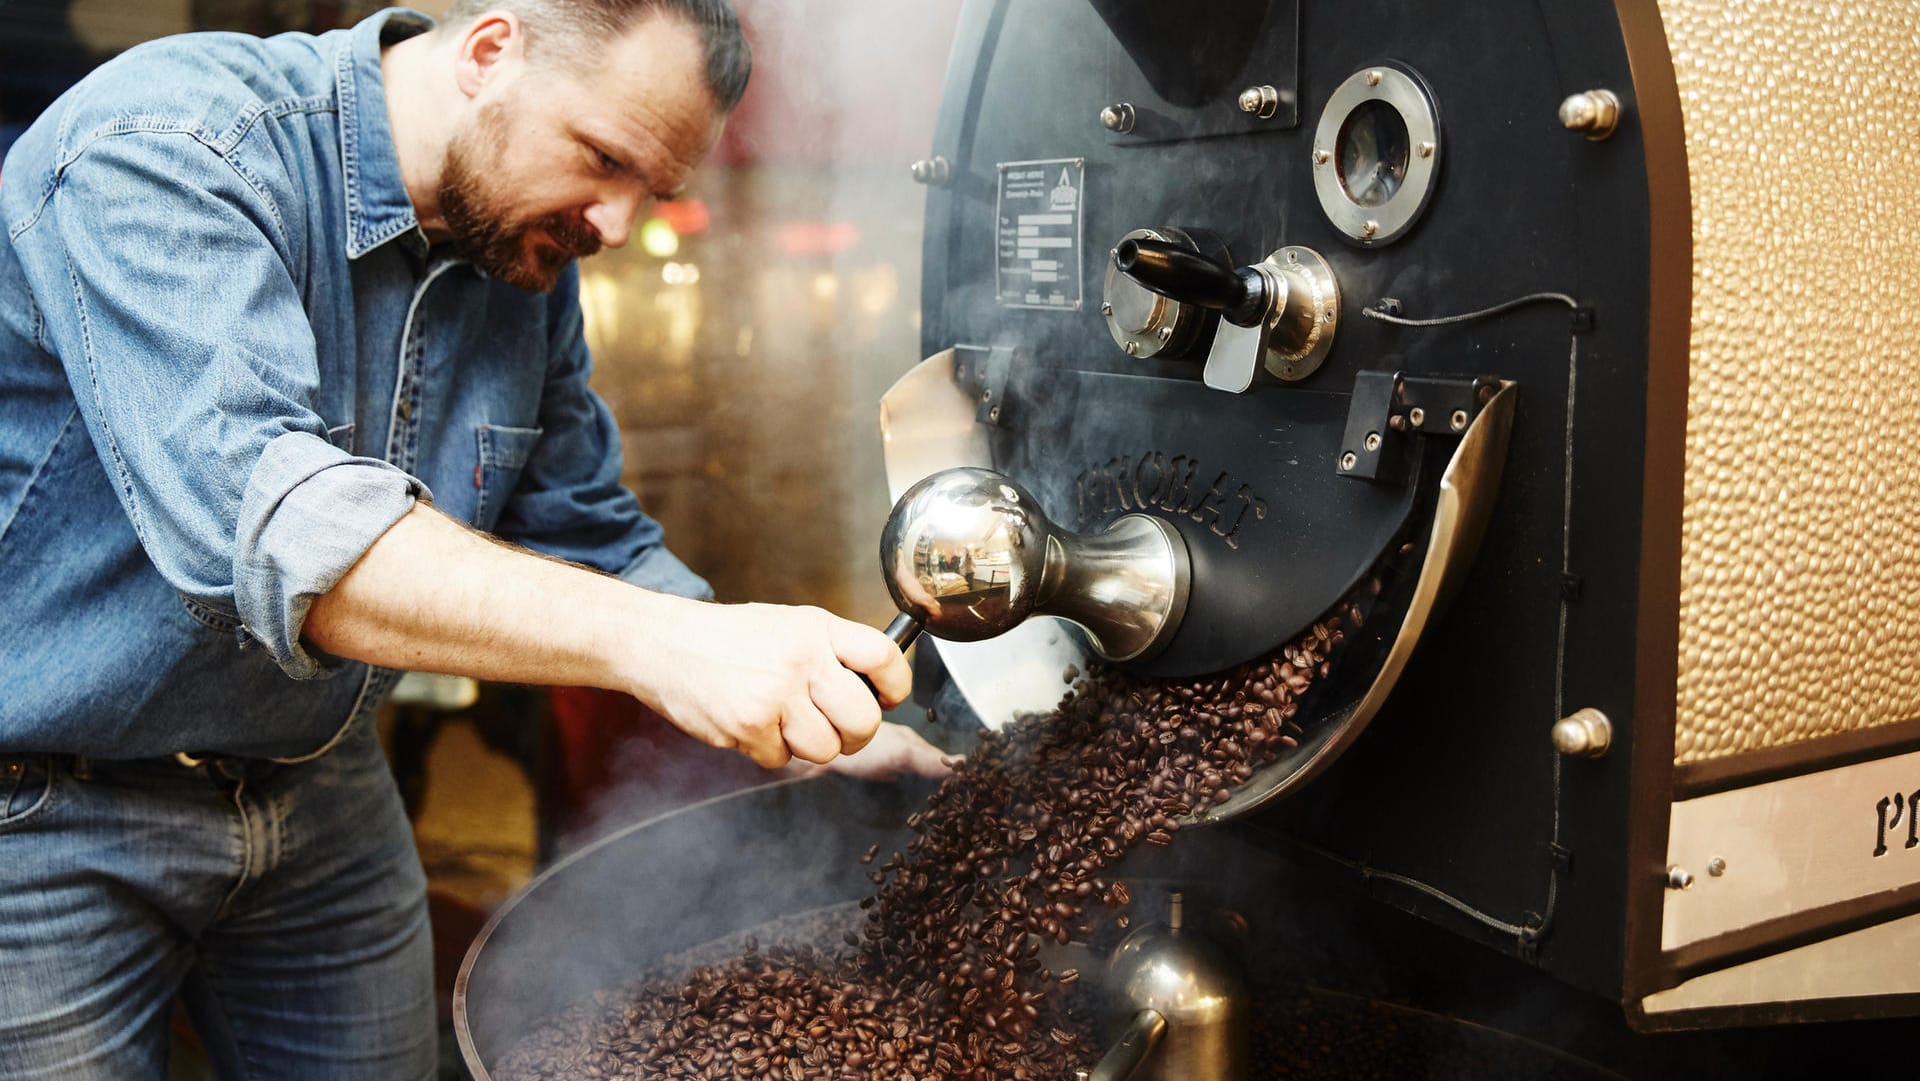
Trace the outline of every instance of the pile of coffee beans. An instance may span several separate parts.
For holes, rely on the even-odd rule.
[[[683,981],[653,980],[579,1005],[516,1046],[499,1076],[516,1081],[568,1078],[897,1078],[903,1081],[1065,1078],[1097,1059],[1075,970],[1050,971],[1041,961],[1042,942],[1088,941],[1107,920],[1125,928],[1130,887],[1109,871],[1134,845],[1168,845],[1178,830],[1297,744],[1299,697],[1328,673],[1332,657],[1380,585],[1376,579],[1303,635],[1269,656],[1208,678],[1162,681],[1103,666],[1065,673],[1071,687],[1053,714],[1025,718],[985,737],[908,821],[917,838],[871,872],[878,891],[860,903],[868,914],[848,953],[826,953],[815,947],[776,947],[694,969]]]

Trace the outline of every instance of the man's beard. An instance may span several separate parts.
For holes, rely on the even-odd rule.
[[[503,111],[497,103],[482,113],[476,126],[453,137],[442,164],[439,205],[451,237],[450,245],[455,254],[514,286],[538,292],[551,290],[572,260],[594,254],[601,247],[597,233],[579,218],[561,213],[530,221],[515,222],[504,204],[483,178],[503,156]]]

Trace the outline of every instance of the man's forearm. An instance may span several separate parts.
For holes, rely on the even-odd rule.
[[[590,686],[631,691],[632,670],[621,658],[637,628],[660,625],[672,603],[694,603],[647,592],[619,580],[503,545],[469,530],[424,505],[417,505],[368,550],[335,588],[315,601],[306,621],[304,639],[331,654],[391,668],[449,673],[505,682]],[[650,619],[649,606],[663,610]]]

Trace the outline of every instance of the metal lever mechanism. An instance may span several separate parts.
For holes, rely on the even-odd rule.
[[[1128,238],[1113,248],[1114,266],[1147,289],[1178,301],[1221,312],[1225,321],[1242,330],[1219,329],[1203,377],[1208,386],[1239,394],[1250,387],[1255,370],[1262,365],[1276,377],[1290,382],[1308,377],[1321,365],[1332,346],[1339,313],[1339,289],[1327,261],[1311,249],[1291,245],[1274,252],[1258,263],[1237,268],[1218,263],[1202,254],[1169,242]]]

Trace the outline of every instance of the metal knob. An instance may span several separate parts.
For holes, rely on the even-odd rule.
[[[1170,242],[1131,238],[1122,240],[1114,249],[1112,258],[1117,269],[1150,290],[1182,302],[1221,312],[1227,320],[1243,327],[1259,324],[1266,310],[1269,291],[1266,280],[1252,267],[1234,268],[1215,261],[1186,247]]]
[[[1124,515],[1101,533],[1079,536],[1050,522],[1032,495],[1002,474],[986,469],[966,467],[946,470],[923,479],[901,496],[884,528],[880,548],[883,572],[897,608],[922,622],[928,634],[956,641],[975,641],[1003,634],[1036,613],[1062,617],[1083,627],[1096,654],[1114,661],[1144,660],[1165,647],[1177,629],[1187,602],[1190,571],[1184,541],[1169,522],[1147,514]]]
[[[1600,711],[1590,707],[1579,710],[1556,723],[1551,731],[1554,748],[1563,756],[1598,758],[1606,755],[1611,746],[1612,728],[1610,720]]]
[[[1618,96],[1605,89],[1595,89],[1574,94],[1566,98],[1559,107],[1559,119],[1568,130],[1584,132],[1588,139],[1594,141],[1607,139],[1616,129],[1620,118],[1621,106]]]

